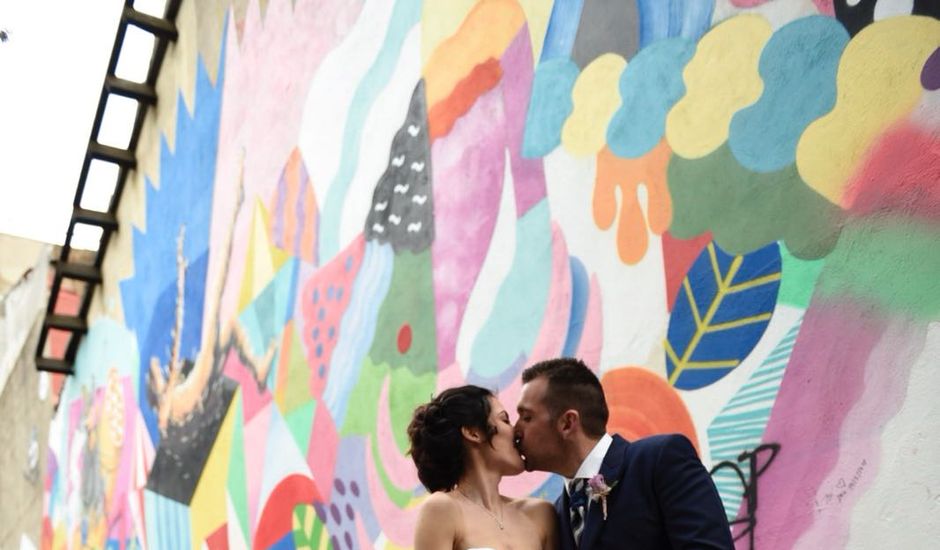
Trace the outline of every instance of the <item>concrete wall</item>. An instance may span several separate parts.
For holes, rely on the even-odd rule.
[[[141,140],[139,169],[129,182],[86,339],[51,429],[43,546],[387,548],[410,547],[415,514],[424,497],[408,456],[404,428],[414,407],[442,388],[470,381],[493,388],[511,409],[518,395],[520,369],[533,361],[561,354],[581,356],[601,374],[612,409],[611,429],[632,438],[663,431],[688,434],[714,473],[741,548],[925,547],[940,536],[938,406],[940,331],[940,24],[932,2],[701,0],[287,1],[218,1],[183,2],[179,40],[170,50]],[[561,486],[554,476],[528,474],[503,481],[505,493],[553,497]]]
[[[4,425],[0,433],[0,513],[0,545],[2,549],[34,546],[39,543],[43,504],[46,443],[54,405],[51,389],[51,377],[36,371],[34,359],[42,317],[48,296],[47,287],[49,257],[52,247],[43,243],[6,235],[0,235],[0,417]]]

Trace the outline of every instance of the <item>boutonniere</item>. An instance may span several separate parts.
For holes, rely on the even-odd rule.
[[[601,503],[602,508],[603,518],[605,521],[607,518],[607,497],[612,490],[616,486],[617,482],[616,480],[612,485],[608,485],[603,475],[601,474],[597,474],[588,480],[588,484],[591,493],[590,500]]]

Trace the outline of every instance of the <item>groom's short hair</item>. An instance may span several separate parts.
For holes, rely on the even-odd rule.
[[[554,419],[567,410],[573,409],[578,411],[584,431],[588,436],[598,438],[605,434],[609,413],[602,387],[597,377],[584,362],[576,358],[562,357],[539,362],[524,370],[522,374],[522,382],[527,383],[543,376],[547,382],[547,389],[545,397],[545,404]]]

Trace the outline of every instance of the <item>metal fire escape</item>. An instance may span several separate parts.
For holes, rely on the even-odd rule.
[[[181,0],[167,0],[161,18],[134,9],[134,0],[126,0],[123,8],[76,189],[71,217],[59,258],[53,262],[54,275],[48,304],[38,343],[36,358],[36,369],[73,375],[75,358],[81,340],[88,328],[87,317],[94,293],[102,281],[102,266],[111,236],[118,228],[116,213],[128,174],[137,167],[135,152],[140,132],[147,109],[157,102],[155,86],[169,43],[176,40],[178,35],[175,23]],[[99,134],[108,102],[111,96],[119,96],[136,101],[137,108],[127,148],[116,148],[99,142]],[[143,83],[117,77],[116,72],[129,28],[134,27],[153,36],[152,56]],[[107,210],[96,210],[82,207],[89,171],[94,161],[116,169],[117,177]],[[74,233],[88,229],[101,232],[100,242],[91,262],[81,262],[73,252],[72,244]],[[79,281],[85,292],[80,296],[78,311],[63,312],[57,305],[64,280]],[[48,356],[47,342],[51,331],[61,331],[70,336],[62,356]]]

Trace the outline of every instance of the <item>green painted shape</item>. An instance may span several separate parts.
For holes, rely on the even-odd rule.
[[[373,462],[387,497],[400,508],[404,508],[410,501],[413,493],[411,488],[405,489],[398,488],[390,479],[382,463],[377,443],[377,438],[374,436],[369,438],[371,443]]]
[[[417,406],[430,400],[435,389],[436,383],[436,372],[415,375],[410,369],[404,368],[391,369],[391,375],[389,393],[389,405],[392,430],[399,452],[406,453],[410,447],[407,431],[407,427]]]
[[[235,413],[227,483],[227,489],[238,518],[240,528],[245,540],[250,540],[248,529],[249,514],[247,496],[247,481],[244,449],[245,441],[243,431],[244,421],[241,390],[238,390],[234,398]]]
[[[295,548],[299,550],[315,550],[319,548],[321,537],[323,536],[324,526],[317,515],[314,507],[308,504],[298,504],[293,511],[293,527],[292,531]],[[327,547],[330,548],[332,544],[327,540]],[[309,521],[310,527],[309,532],[306,528]]]
[[[302,343],[302,336],[295,327],[292,334],[287,365],[287,375],[285,379],[283,406],[285,415],[299,407],[305,406],[315,401],[311,395],[309,378],[311,374],[311,370],[307,362]]]
[[[375,433],[379,397],[383,381],[389,370],[387,365],[377,365],[367,356],[363,361],[359,377],[350,394],[349,405],[340,433],[341,436],[357,435],[367,435]]]
[[[392,278],[386,298],[379,311],[374,339],[369,355],[375,363],[386,363],[392,368],[407,367],[417,374],[437,372],[437,351],[434,294],[430,248],[417,254],[404,250],[395,255]],[[398,351],[398,337],[400,329],[406,323],[410,325],[412,337],[411,345],[404,354]]]
[[[669,230],[677,239],[689,239],[710,230],[721,248],[730,254],[743,255],[776,241],[783,241],[795,258],[816,259],[826,256],[835,246],[845,217],[843,212],[805,184],[793,164],[779,171],[764,173],[751,172],[739,164],[726,144],[701,159],[687,159],[673,154],[668,167],[668,184],[673,204],[672,223]]]
[[[925,319],[936,320],[940,314],[940,226],[911,218],[882,218],[854,219],[846,224],[837,247],[827,259],[819,284],[819,292],[826,296],[850,296],[873,302],[885,310],[910,314]]]
[[[396,487],[385,471],[377,445],[377,429],[378,407],[381,389],[386,377],[390,376],[388,397],[390,419],[393,434],[398,450],[404,454],[410,446],[407,437],[407,425],[416,406],[429,400],[436,385],[436,372],[415,375],[412,369],[405,367],[391,368],[385,363],[376,364],[370,357],[365,357],[359,378],[351,393],[349,402],[356,405],[349,407],[344,423],[340,431],[340,436],[367,435],[372,448],[373,462],[385,492],[389,499],[402,509],[412,500],[413,487],[403,488]]]
[[[297,443],[298,447],[302,456],[306,456],[310,441],[317,403],[316,401],[311,401],[295,409],[284,417],[290,432]]]
[[[814,291],[821,271],[826,260],[803,260],[792,255],[785,246],[781,246],[780,251],[782,263],[782,275],[781,284],[778,296],[778,304],[784,304],[806,309]]]

